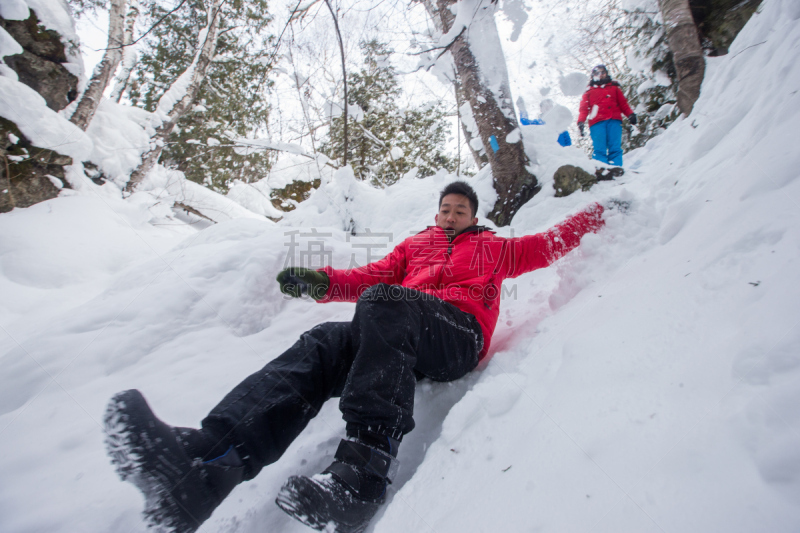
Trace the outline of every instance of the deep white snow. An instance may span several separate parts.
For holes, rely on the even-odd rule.
[[[551,172],[565,161],[593,168],[577,148],[561,149],[552,138],[520,130],[527,149],[536,153],[544,188],[500,235],[540,232],[592,202],[618,198],[631,202],[629,213],[608,212],[606,227],[552,267],[508,281],[490,360],[465,379],[449,384],[420,383],[415,410],[417,429],[406,437],[400,452],[401,470],[372,532],[760,532],[791,533],[800,530],[800,194],[800,159],[795,132],[800,113],[800,3],[793,0],[766,0],[724,58],[709,58],[702,94],[692,114],[641,149],[625,155],[626,176],[559,200],[553,196]],[[122,201],[117,183],[66,190],[59,198],[0,216],[0,532],[141,532],[142,497],[132,485],[119,481],[104,452],[100,420],[109,396],[126,388],[140,388],[165,422],[194,427],[229,389],[292,344],[299,334],[318,322],[350,319],[353,304],[320,304],[281,297],[274,277],[288,262],[303,264],[303,251],[343,268],[383,255],[409,233],[433,223],[439,189],[455,177],[442,174],[423,180],[407,178],[381,191],[356,181],[348,170],[320,174],[324,186],[276,225],[235,198],[207,195],[221,213],[218,225],[171,210],[180,177],[159,167],[136,195]],[[272,503],[288,475],[316,473],[327,465],[344,430],[336,402],[330,402],[278,462],[264,469],[257,479],[239,486],[200,530],[204,532],[307,532]],[[70,135],[82,153],[102,153],[116,177],[132,166],[132,151],[114,161],[114,145],[133,151],[140,133],[104,147],[90,130],[87,138]],[[481,197],[481,221],[495,199],[488,174],[470,179]],[[0,78],[0,111],[7,117],[16,88],[13,78]],[[141,116],[123,115],[127,126],[147,123]],[[44,111],[35,124],[62,124]]]

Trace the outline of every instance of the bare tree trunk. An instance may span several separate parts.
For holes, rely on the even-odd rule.
[[[466,101],[463,88],[454,66],[452,82],[454,86],[459,122],[466,142],[472,155],[477,168],[481,170],[488,162],[488,158],[485,153],[482,154],[472,146],[473,133],[467,125],[462,116],[461,107]],[[438,9],[433,0],[421,0],[429,15],[435,27],[440,33],[445,34],[444,23],[438,13]]]
[[[488,217],[499,226],[508,226],[518,209],[540,190],[536,177],[527,170],[528,160],[521,141],[514,143],[506,143],[506,137],[519,128],[512,103],[507,71],[494,18],[495,4],[489,0],[485,0],[472,18],[469,27],[456,38],[449,48],[455,62],[457,75],[465,98],[469,103],[487,156],[492,169],[493,180],[498,199]],[[448,9],[457,0],[437,0],[437,6],[444,30],[451,32],[456,16]],[[480,65],[470,45],[469,37],[471,33],[480,37],[482,45],[489,44],[489,49],[500,53],[489,57],[483,57]],[[499,83],[499,87],[495,93],[490,87]]]
[[[69,120],[85,131],[92,119],[100,103],[103,93],[107,86],[121,59],[123,52],[123,46],[125,19],[125,0],[112,0],[109,13],[109,32],[106,50],[102,60],[95,68],[92,76],[79,102],[75,111]]]
[[[123,38],[123,47],[122,66],[118,74],[115,79],[114,87],[110,95],[109,99],[115,102],[119,102],[128,84],[132,70],[135,65],[138,58],[138,54],[132,45],[134,28],[139,15],[140,9],[138,0],[131,0],[126,17],[125,30]]]
[[[660,7],[666,31],[669,47],[672,52],[678,78],[678,88],[677,101],[680,111],[686,115],[690,114],[694,104],[699,97],[701,85],[704,77],[705,63],[696,25],[692,16],[688,0],[659,0]]]
[[[133,172],[125,190],[130,193],[145,177],[157,162],[162,152],[168,137],[174,128],[177,122],[194,101],[205,78],[209,66],[215,54],[220,20],[221,19],[220,6],[223,0],[214,0],[208,11],[208,26],[200,32],[197,51],[193,62],[170,87],[160,99],[156,114],[162,120],[150,142],[151,149],[143,155],[142,162]]]

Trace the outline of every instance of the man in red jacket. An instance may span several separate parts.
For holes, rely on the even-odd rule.
[[[589,119],[590,131],[594,149],[593,158],[607,164],[622,166],[621,129],[622,114],[626,116],[632,125],[637,124],[637,118],[631,109],[617,82],[611,80],[605,65],[598,65],[592,71],[592,78],[589,89],[583,94],[580,106],[578,120],[578,126],[582,137],[584,136],[585,122]]]
[[[295,345],[239,384],[202,421],[201,429],[175,428],[157,419],[138,390],[125,391],[114,396],[104,416],[108,450],[120,476],[135,483],[146,496],[145,518],[150,526],[185,533],[195,531],[239,482],[254,478],[263,467],[276,461],[330,397],[339,397],[348,437],[340,442],[332,464],[320,475],[290,477],[275,501],[286,512],[314,529],[322,530],[334,525],[337,532],[362,532],[385,499],[385,492],[397,469],[397,449],[404,435],[414,429],[413,408],[416,380],[425,377],[437,381],[455,381],[474,369],[487,353],[498,317],[502,281],[551,264],[578,245],[582,236],[603,226],[603,208],[596,204],[546,232],[518,238],[502,238],[477,223],[478,197],[468,184],[454,181],[442,191],[435,225],[402,241],[385,259],[352,270],[288,268],[278,275],[281,291],[295,298],[306,294],[319,301],[355,301],[353,321],[322,323],[303,334]]]

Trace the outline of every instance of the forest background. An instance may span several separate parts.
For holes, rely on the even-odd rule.
[[[437,41],[439,37],[423,2],[352,2],[292,1],[253,4],[257,9],[230,33],[241,35],[227,40],[190,112],[182,116],[161,157],[161,165],[183,171],[187,178],[225,195],[237,183],[254,183],[265,178],[285,152],[236,147],[238,138],[265,139],[298,145],[314,157],[315,172],[298,173],[290,184],[284,177],[258,185],[279,211],[291,210],[318,186],[325,170],[342,165],[343,52],[349,87],[349,161],[357,178],[382,188],[405,176],[428,177],[440,169],[469,176],[485,164],[484,147],[478,138],[469,139],[470,110],[458,104],[453,85],[453,63]],[[588,154],[591,143],[579,137],[574,118],[592,66],[603,62],[621,83],[640,120],[637,129],[625,124],[624,149],[636,148],[660,133],[679,115],[675,103],[676,79],[656,0],[607,0],[551,3],[511,0],[501,3],[495,19],[502,42],[517,117],[535,121],[550,112]],[[152,2],[142,6],[135,33],[136,62],[127,78],[109,85],[106,93],[119,101],[152,111],[177,75],[192,61],[192,47],[202,26],[202,3]],[[75,4],[87,70],[99,61],[106,47],[108,18],[101,4]],[[574,31],[561,33],[559,20],[579,21]],[[714,55],[725,47],[705,38],[706,53]],[[282,163],[280,169],[304,163],[296,157]],[[333,15],[341,32],[341,51]],[[528,125],[525,130],[543,130],[542,126]]]

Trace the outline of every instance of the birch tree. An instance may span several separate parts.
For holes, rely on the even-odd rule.
[[[273,38],[266,29],[270,19],[266,0],[229,0],[220,4],[214,53],[192,102],[178,118],[170,133],[163,138],[163,146],[158,163],[168,168],[182,171],[186,178],[225,195],[233,181],[253,182],[265,176],[275,158],[274,152],[261,150],[241,150],[236,147],[236,139],[259,136],[266,131],[269,117],[269,100],[265,97],[273,84],[269,74],[276,56]],[[134,105],[156,114],[164,109],[163,98],[170,88],[197,60],[200,35],[207,28],[210,0],[187,0],[177,5],[150,1],[142,4],[141,24],[149,29],[136,47],[137,57],[125,89],[124,97]]]
[[[90,123],[100,103],[103,94],[119,64],[123,54],[124,36],[125,32],[126,4],[125,0],[111,0],[109,15],[109,32],[107,46],[102,60],[95,68],[87,86],[79,101],[75,111],[69,120],[85,131]]]
[[[149,150],[143,155],[141,164],[134,170],[126,187],[126,192],[132,192],[158,161],[168,137],[175,127],[177,122],[194,101],[208,70],[216,50],[218,33],[221,16],[221,6],[225,0],[213,0],[207,7],[207,26],[199,33],[194,59],[190,65],[169,88],[160,99],[155,115],[161,120],[151,140]]]
[[[682,113],[689,115],[699,95],[705,68],[705,61],[696,26],[691,11],[688,0],[659,0],[660,7],[666,32],[669,47],[672,52],[678,80],[677,103]]]
[[[459,3],[455,0],[436,0],[436,8],[445,32],[443,39],[454,60],[458,82],[463,90],[464,99],[468,102],[492,171],[494,187],[498,195],[498,199],[488,217],[499,226],[508,226],[518,209],[540,190],[536,177],[527,169],[529,161],[524,151],[512,101],[505,61],[494,17],[497,5],[491,0],[477,0]],[[453,14],[456,4],[459,12]]]
[[[119,72],[115,78],[114,86],[108,99],[118,103],[121,99],[128,85],[132,71],[137,59],[138,54],[133,44],[133,35],[136,22],[139,16],[139,12],[140,8],[138,0],[130,0],[128,11],[125,20],[125,29],[123,37],[123,52],[121,61],[122,65]]]

